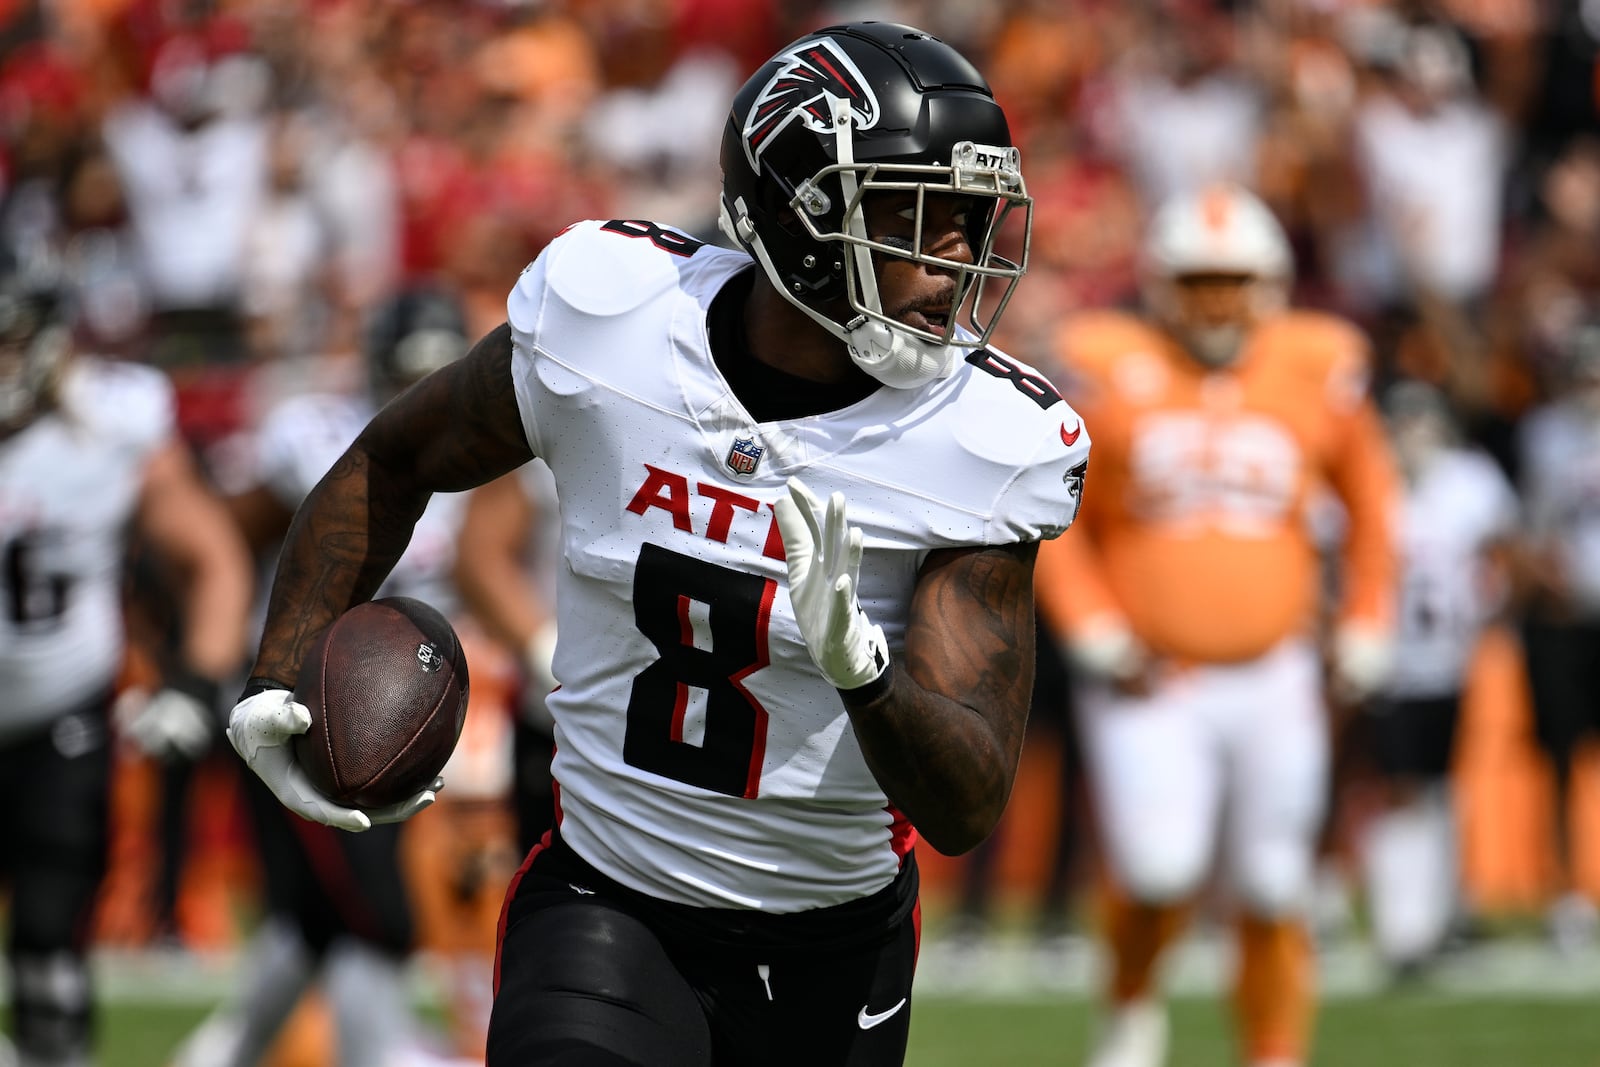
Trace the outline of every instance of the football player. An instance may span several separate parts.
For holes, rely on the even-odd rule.
[[[1550,759],[1554,781],[1554,852],[1558,862],[1559,892],[1547,915],[1550,935],[1558,949],[1571,954],[1593,944],[1600,921],[1595,902],[1577,883],[1572,811],[1574,754],[1582,742],[1599,732],[1600,650],[1600,316],[1585,316],[1564,339],[1555,370],[1553,396],[1527,415],[1519,428],[1518,467],[1527,528],[1517,554],[1522,631],[1537,742]]]
[[[1387,786],[1384,807],[1366,827],[1361,848],[1373,937],[1381,957],[1398,978],[1412,976],[1431,961],[1444,941],[1457,910],[1460,885],[1449,777],[1462,693],[1473,651],[1507,591],[1509,548],[1517,532],[1519,505],[1509,481],[1490,457],[1459,443],[1444,396],[1424,382],[1406,381],[1391,387],[1384,395],[1384,412],[1404,483],[1404,505],[1397,531],[1403,568],[1394,669],[1369,707],[1375,756]]]
[[[22,1065],[86,1065],[90,1058],[92,993],[85,954],[95,899],[107,862],[111,758],[109,709],[124,650],[120,581],[131,529],[182,578],[183,634],[178,665],[128,725],[138,745],[151,754],[202,751],[218,728],[218,687],[236,674],[245,652],[251,577],[246,551],[220,502],[209,492],[176,430],[174,395],[168,379],[152,369],[75,355],[64,287],[50,269],[28,267],[7,255],[0,262],[0,877],[10,890],[8,957],[12,1032]]]
[[[304,822],[283,808],[255,775],[246,775],[246,793],[264,873],[264,916],[247,952],[250,963],[233,995],[188,1039],[176,1059],[177,1067],[249,1067],[265,1055],[304,992],[320,977],[330,1002],[341,1067],[381,1066],[394,1051],[407,1046],[413,1030],[404,967],[415,941],[414,908],[401,867],[399,826],[387,825],[359,837]],[[259,558],[269,569],[296,508],[380,406],[426,374],[462,356],[470,343],[459,303],[444,290],[420,287],[404,291],[376,309],[363,340],[370,387],[354,393],[314,392],[289,398],[265,411],[240,469],[228,475],[228,506]],[[452,572],[461,498],[447,494],[434,498],[419,518],[410,546],[389,575],[381,594],[420,598],[449,615],[456,610]]]
[[[1332,670],[1341,700],[1358,701],[1382,678],[1392,621],[1396,479],[1381,425],[1365,391],[1369,357],[1362,335],[1342,320],[1286,308],[1292,256],[1280,224],[1257,197],[1237,186],[1217,186],[1164,203],[1149,223],[1143,254],[1145,316],[1092,312],[1065,322],[1060,338],[1064,363],[1078,387],[1073,400],[1096,430],[1095,481],[1078,534],[1041,550],[1038,591],[1042,608],[1078,669],[1081,740],[1116,895],[1104,929],[1112,957],[1107,1012],[1092,1067],[1153,1067],[1163,1062],[1166,1042],[1157,967],[1219,854],[1238,917],[1237,1015],[1246,1062],[1256,1067],[1305,1064],[1311,1019],[1312,962],[1303,917],[1324,801],[1329,746],[1315,625],[1321,583],[1304,511],[1311,493],[1327,482],[1349,512]]]
[[[716,248],[654,221],[602,220],[573,224],[514,283],[505,326],[380,413],[302,506],[280,565],[255,675],[231,717],[232,741],[286,804],[310,818],[357,830],[431,804],[432,790],[378,813],[337,807],[308,786],[287,742],[310,721],[288,690],[311,637],[372,590],[399,554],[430,493],[479,485],[539,455],[555,474],[562,518],[553,695],[558,822],[512,880],[502,918],[488,1063],[897,1064],[905,1053],[917,935],[916,837],[949,854],[970,851],[996,825],[1014,780],[1034,669],[1033,568],[1038,542],[1061,534],[1074,518],[1090,440],[1078,417],[1044,376],[985,344],[1022,271],[1031,204],[1005,117],[980,73],[950,46],[912,27],[865,21],[821,29],[783,48],[736,93],[722,143],[722,225],[738,249]]]

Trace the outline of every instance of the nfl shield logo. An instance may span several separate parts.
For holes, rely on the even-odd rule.
[[[764,452],[763,446],[756,444],[754,438],[736,438],[726,458],[726,465],[733,474],[742,477],[748,477],[754,473]]]

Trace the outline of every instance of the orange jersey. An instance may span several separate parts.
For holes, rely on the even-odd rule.
[[[1305,509],[1317,486],[1331,486],[1349,513],[1343,555],[1344,618],[1387,626],[1397,575],[1391,527],[1400,492],[1383,431],[1366,391],[1369,357],[1363,336],[1347,322],[1319,314],[1292,311],[1254,328],[1234,363],[1224,368],[1206,368],[1163,332],[1123,314],[1096,313],[1071,319],[1062,327],[1061,348],[1072,403],[1092,429],[1095,441],[1080,518],[1072,536],[1042,545],[1036,582],[1041,610],[1058,633],[1068,636],[1110,623],[1126,624],[1155,653],[1188,662],[1233,662],[1253,658],[1310,624],[1319,594],[1319,565]]]

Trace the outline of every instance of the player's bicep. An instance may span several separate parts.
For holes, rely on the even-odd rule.
[[[358,443],[376,463],[407,476],[417,488],[431,492],[460,491],[487,482],[533,458],[525,435],[512,380],[512,339],[510,327],[504,323],[481,338],[466,356],[427,376],[387,405],[364,430]]]
[[[1007,545],[931,552],[922,569],[912,603],[906,641],[906,667],[920,686],[971,707],[986,719],[1013,761],[1019,751],[1031,696],[1035,649],[1033,574],[1039,544],[1030,541]]]

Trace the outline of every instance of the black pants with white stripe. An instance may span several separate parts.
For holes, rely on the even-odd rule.
[[[87,958],[93,912],[108,860],[111,747],[108,711],[112,695],[105,691],[32,733],[0,743],[0,892],[9,891],[10,903],[6,953],[9,971],[13,1036],[25,1062],[73,1062],[88,1057],[94,1010]]]
[[[558,840],[535,850],[508,894],[497,961],[497,993],[488,1037],[487,1067],[892,1067],[903,1063],[909,1027],[911,987],[918,943],[917,871],[911,856],[893,884],[863,901],[788,916],[670,905],[616,885],[581,860]]]

